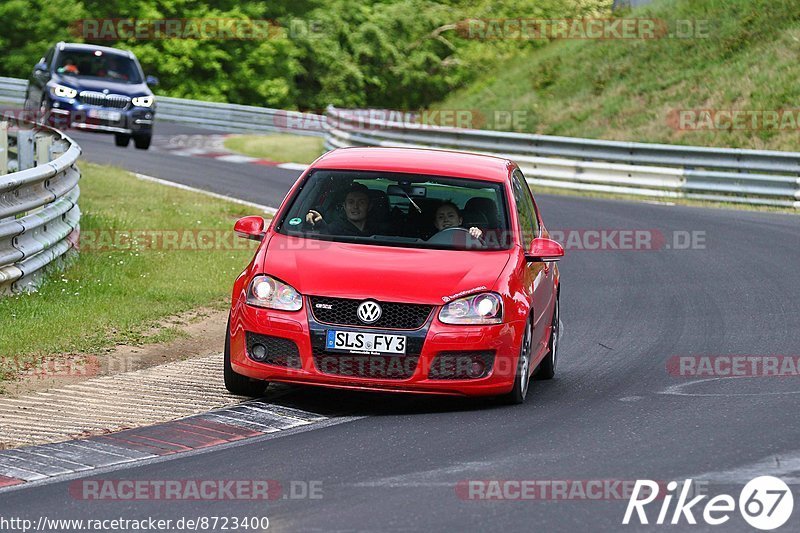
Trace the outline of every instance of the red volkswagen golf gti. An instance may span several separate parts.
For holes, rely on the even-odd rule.
[[[515,162],[495,157],[446,151],[394,148],[348,148],[331,151],[315,161],[299,178],[268,225],[261,217],[244,217],[234,225],[237,235],[262,241],[252,261],[235,282],[225,347],[224,376],[227,389],[237,395],[260,396],[269,381],[355,389],[459,395],[504,395],[512,404],[525,401],[531,377],[551,379],[556,369],[559,335],[559,272],[555,263],[565,254],[562,247],[550,238],[525,179]]]

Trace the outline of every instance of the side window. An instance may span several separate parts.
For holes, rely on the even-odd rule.
[[[532,241],[538,234],[538,221],[530,192],[520,172],[516,171],[513,176],[512,183],[517,211],[520,225],[520,234],[523,245],[526,250],[530,247]]]
[[[540,232],[539,223],[539,217],[538,208],[536,204],[535,200],[533,200],[533,195],[528,183],[521,172],[522,171],[517,170],[516,172],[518,175],[524,190],[526,194],[526,197],[530,199],[530,204],[532,209],[534,229],[534,237],[538,237]]]

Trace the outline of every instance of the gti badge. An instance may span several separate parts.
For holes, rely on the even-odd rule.
[[[364,324],[372,324],[378,321],[382,314],[382,309],[376,302],[370,301],[364,301],[357,307],[357,316]]]

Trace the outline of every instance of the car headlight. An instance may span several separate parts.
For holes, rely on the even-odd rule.
[[[132,100],[133,105],[139,107],[151,107],[154,102],[154,95],[146,95],[148,96],[133,97]]]
[[[444,323],[456,325],[473,324],[497,324],[502,323],[503,318],[502,303],[502,299],[497,293],[480,293],[480,294],[469,296],[455,300],[442,307],[439,313],[439,320]]]
[[[51,92],[53,96],[64,98],[75,98],[77,95],[77,90],[72,88],[57,84],[51,85]]]
[[[250,305],[267,308],[290,311],[297,311],[301,309],[302,305],[302,296],[291,286],[269,276],[264,275],[260,275],[253,278],[248,288],[246,302]]]

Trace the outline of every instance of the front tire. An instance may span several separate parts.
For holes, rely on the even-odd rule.
[[[535,374],[535,380],[547,380],[552,379],[555,375],[557,363],[558,350],[558,346],[560,339],[560,308],[559,299],[557,298],[555,304],[551,326],[552,326],[550,338],[548,342],[549,353],[541,362]]]
[[[233,395],[255,398],[262,397],[269,382],[253,379],[235,372],[232,367],[230,357],[230,317],[226,329],[226,337],[224,347],[224,382],[226,389]]]
[[[532,321],[529,319],[526,324],[517,365],[513,388],[504,398],[507,404],[515,405],[524,403],[528,394],[530,378],[530,366],[532,354]]]
[[[152,136],[148,134],[149,135],[134,135],[133,139],[136,149],[146,150],[150,147],[151,141]]]
[[[127,147],[130,142],[131,136],[127,134],[114,134],[115,142],[116,146],[121,147]]]

